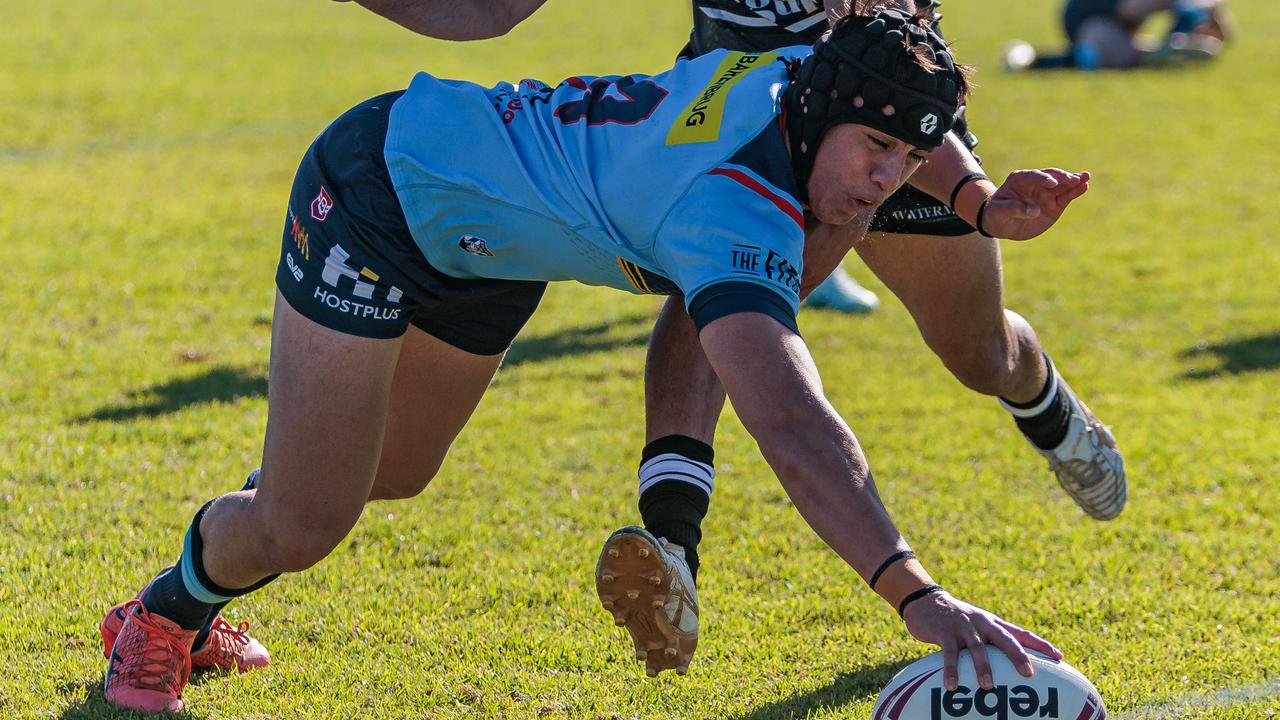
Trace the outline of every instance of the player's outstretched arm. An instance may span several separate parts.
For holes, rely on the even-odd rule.
[[[944,684],[953,690],[957,683],[956,661],[960,649],[970,648],[982,688],[992,688],[990,665],[983,644],[995,644],[1012,659],[1022,674],[1029,676],[1033,670],[1023,646],[1060,658],[1056,648],[1037,636],[937,589],[921,563],[912,557],[892,560],[909,548],[882,505],[856,437],[825,398],[815,365],[802,339],[775,319],[762,314],[742,312],[715,319],[703,328],[699,337],[707,357],[724,386],[742,422],[755,439],[795,506],[816,533],[866,581],[876,580],[875,591],[896,609],[904,606],[903,615],[908,630],[919,640],[940,646],[945,652]]]
[[[538,9],[547,0],[354,0],[360,5],[419,34],[440,39],[460,41],[491,38],[504,35]],[[340,2],[348,2],[352,0],[334,0]]]
[[[1013,240],[1026,240],[1039,236],[1055,224],[1064,212],[1069,204],[1087,192],[1091,174],[1087,172],[1075,173],[1056,168],[1026,169],[1012,172],[998,189],[987,179],[968,182],[955,193],[954,209],[955,213],[988,236]]]

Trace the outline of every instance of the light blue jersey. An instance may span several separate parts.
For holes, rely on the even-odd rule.
[[[654,76],[573,77],[553,86],[530,80],[490,88],[418,74],[392,110],[384,153],[393,183],[415,241],[432,267],[454,277],[529,280],[572,280],[640,293],[682,293],[698,328],[718,317],[742,311],[765,312],[794,329],[800,281],[804,221],[778,115],[788,76],[778,57],[804,56],[808,46],[761,54],[714,52]]]

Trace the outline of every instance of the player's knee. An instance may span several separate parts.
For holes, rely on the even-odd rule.
[[[1002,335],[995,334],[991,337],[943,343],[935,346],[935,351],[950,372],[966,387],[981,394],[997,396],[1006,391],[1010,376],[1009,345]]]
[[[379,472],[369,496],[369,501],[380,500],[397,500],[413,498],[422,493],[439,470],[441,463],[437,461],[422,467],[418,467],[410,472]]]

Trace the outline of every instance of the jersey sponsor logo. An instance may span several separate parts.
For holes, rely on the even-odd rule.
[[[458,242],[458,246],[464,251],[470,254],[487,257],[494,257],[493,252],[488,249],[485,239],[470,235],[463,235]]]
[[[766,277],[798,293],[800,289],[800,275],[796,267],[780,254],[770,250],[765,260],[765,273]]]
[[[358,270],[347,264],[350,254],[338,244],[334,244],[326,258],[321,278],[325,283],[338,290],[342,290],[346,279],[354,281],[349,294],[364,300],[374,300],[374,294],[378,287],[379,275],[368,267],[363,267]],[[344,298],[335,292],[330,292],[318,286],[313,291],[313,298],[325,305],[342,313],[375,320],[393,320],[399,317],[401,309],[385,307]],[[386,292],[385,304],[398,305],[404,292],[392,285]]]
[[[758,276],[762,274],[761,255],[762,247],[736,243],[731,247],[731,266],[735,274],[746,274]]]
[[[318,195],[313,200],[310,205],[310,211],[311,217],[320,222],[325,221],[334,204],[331,197],[325,188],[321,185]]]
[[[727,96],[733,85],[740,81],[750,70],[766,66],[778,57],[778,53],[728,53],[716,69],[713,81],[707,85],[691,104],[682,111],[668,133],[666,146],[716,141],[719,137]]]
[[[800,274],[796,267],[780,254],[770,249],[766,255],[762,247],[741,243],[734,243],[730,250],[730,265],[734,274],[763,277],[798,293],[800,288]]]
[[[920,125],[920,130],[927,135],[932,135],[938,128],[939,120],[936,114],[930,113],[921,118]]]

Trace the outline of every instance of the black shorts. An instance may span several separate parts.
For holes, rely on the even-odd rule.
[[[1064,30],[1068,39],[1074,44],[1079,28],[1088,20],[1096,17],[1110,18],[1119,21],[1116,15],[1119,0],[1068,0],[1064,8],[1063,15]]]
[[[946,203],[910,185],[904,185],[887,199],[877,210],[868,231],[893,234],[956,237],[971,234],[976,230],[955,214]]]
[[[276,285],[290,306],[304,316],[328,328],[352,335],[374,338],[394,338],[403,335],[410,324],[459,349],[483,356],[504,352],[537,307],[545,289],[546,282],[454,278],[431,266],[414,242],[391,181],[383,155],[390,110],[402,91],[375,97],[344,113],[319,135],[304,155],[291,191]]]

